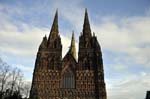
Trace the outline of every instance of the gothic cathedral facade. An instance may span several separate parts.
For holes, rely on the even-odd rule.
[[[50,34],[48,38],[45,36],[39,47],[37,54],[33,76],[32,84],[30,94],[30,99],[107,99],[105,83],[104,79],[104,75],[103,62],[101,48],[97,38],[94,33],[92,34],[89,21],[87,10],[85,12],[83,28],[81,35],[80,33],[79,41],[79,45],[78,60],[76,57],[76,51],[74,34],[73,32],[72,37],[71,44],[69,50],[66,55],[62,58],[62,46],[61,39],[58,28],[58,11],[56,11],[56,12],[53,23],[51,29]]]

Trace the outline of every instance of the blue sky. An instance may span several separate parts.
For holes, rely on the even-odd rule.
[[[90,0],[32,0],[0,0],[0,15],[1,19],[0,24],[0,57],[6,62],[14,67],[18,67],[22,70],[25,76],[25,80],[31,81],[33,69],[37,51],[40,43],[45,33],[48,37],[56,9],[58,8],[59,12],[59,31],[61,35],[62,39],[63,47],[63,56],[66,53],[70,44],[71,33],[73,29],[75,31],[77,50],[78,48],[78,38],[82,29],[83,24],[84,12],[85,8],[89,9],[88,10],[92,32],[95,32],[100,43],[102,48],[104,64],[105,76],[106,85],[108,94],[108,99],[122,99],[122,97],[129,99],[139,99],[144,98],[147,90],[150,90],[150,79],[149,81],[150,73],[150,33],[150,0]]]

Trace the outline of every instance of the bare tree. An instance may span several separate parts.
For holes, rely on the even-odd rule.
[[[31,85],[31,82],[24,81],[24,76],[21,70],[17,68],[13,68],[3,61],[2,60],[0,57],[0,99],[5,99],[5,98],[9,99],[10,97],[14,97],[15,94],[18,98],[19,96],[20,98],[17,99],[21,99],[21,95],[22,96],[26,97],[27,99],[29,96],[30,89]]]
[[[18,76],[17,85],[17,89],[20,93],[23,89],[23,87],[24,83],[23,80],[24,76],[21,71],[19,75]]]
[[[18,87],[17,85],[18,79],[19,81],[20,73],[22,71],[18,70],[20,69],[14,68],[11,73],[11,78],[10,83],[9,81],[11,93],[10,94],[14,93],[12,92],[15,91],[16,91]]]
[[[10,75],[10,66],[6,63],[1,60],[3,59],[0,59],[0,86],[1,90],[0,88],[1,93],[5,91],[6,90],[7,80],[9,79]]]
[[[24,86],[23,90],[24,88],[23,93],[27,99],[29,96],[31,86],[31,82],[26,82],[24,85]]]

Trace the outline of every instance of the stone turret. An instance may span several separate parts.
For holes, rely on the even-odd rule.
[[[47,39],[46,34],[44,38],[43,36],[43,39],[39,47],[39,51],[42,51],[47,49]]]

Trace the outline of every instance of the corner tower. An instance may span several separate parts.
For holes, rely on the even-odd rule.
[[[48,68],[53,70],[57,70],[61,69],[62,52],[62,48],[61,39],[59,34],[58,23],[58,10],[56,10],[56,11],[53,23],[51,29],[49,37],[47,43],[48,53],[49,51],[48,58]]]
[[[98,99],[106,99],[106,91],[104,79],[104,77],[103,62],[101,48],[98,42],[97,38],[93,32],[93,34],[92,36],[90,25],[87,9],[85,10],[85,14],[83,28],[82,32],[79,38],[79,47],[78,58],[79,56],[78,61],[78,65],[77,70],[81,71],[79,70],[85,71],[90,73],[91,72],[93,73],[89,76],[94,75],[93,77],[94,89],[92,89],[94,93],[95,98]]]
[[[78,60],[79,64],[78,69],[81,70],[86,70],[93,69],[93,62],[94,64],[93,60],[94,56],[93,52],[94,54],[93,37],[91,31],[90,24],[88,16],[87,8],[85,11],[84,21],[83,28],[83,29],[79,38],[79,49],[78,58],[79,56]]]
[[[35,64],[35,66],[33,74],[32,84],[30,94],[30,99],[52,99],[47,97],[49,97],[48,95],[58,88],[59,88],[60,83],[59,79],[60,81],[59,75],[60,77],[60,72],[62,64],[62,48],[61,39],[59,34],[58,25],[58,11],[56,11],[53,23],[51,29],[48,39],[47,38],[46,36],[44,37],[39,47],[39,49],[37,53]]]

